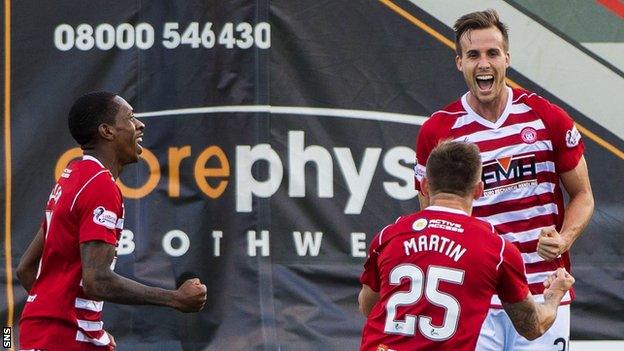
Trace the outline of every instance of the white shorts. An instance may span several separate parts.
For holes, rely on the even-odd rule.
[[[557,317],[551,328],[547,330],[545,334],[535,340],[530,341],[518,334],[509,318],[503,309],[489,309],[488,314],[482,326],[477,344],[476,351],[569,351],[570,319],[570,305],[564,305],[558,307]]]

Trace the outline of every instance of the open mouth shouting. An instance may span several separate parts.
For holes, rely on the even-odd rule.
[[[480,75],[476,77],[476,82],[479,89],[479,92],[482,93],[487,94],[491,92],[494,84],[494,75],[490,74],[486,75]]]
[[[136,139],[137,153],[140,154],[142,153],[143,148],[140,144],[143,140],[143,133],[142,133],[138,135]]]

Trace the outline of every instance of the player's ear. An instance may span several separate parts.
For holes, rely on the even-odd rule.
[[[484,189],[484,185],[483,181],[479,181],[475,186],[473,193],[473,196],[475,200],[479,198],[483,195]]]
[[[421,194],[425,197],[429,197],[428,180],[426,177],[423,177],[420,183]]]
[[[115,137],[114,136],[115,133],[113,129],[110,125],[106,123],[103,123],[98,126],[98,133],[100,137],[106,140],[111,140]]]
[[[455,59],[456,63],[457,70],[458,69],[461,73],[462,69],[462,65],[461,64],[462,60],[460,56],[458,54]]]

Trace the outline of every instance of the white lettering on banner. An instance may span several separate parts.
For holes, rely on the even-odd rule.
[[[264,198],[271,197],[278,189],[281,184],[284,171],[281,159],[269,144],[259,144],[253,147],[246,145],[236,146],[236,212],[252,212],[253,195]],[[288,158],[289,162],[288,179],[288,192],[290,197],[305,197],[306,181],[305,165],[310,162],[316,166],[318,191],[318,198],[332,198],[334,194],[334,187],[332,158],[327,149],[317,145],[304,146],[305,133],[301,131],[289,131],[288,136]],[[366,148],[358,168],[350,148],[333,148],[338,165],[349,192],[349,196],[344,210],[344,214],[360,214],[365,203],[382,150],[378,148]],[[409,200],[418,194],[413,188],[413,175],[411,165],[402,165],[401,162],[413,162],[415,155],[412,149],[405,147],[394,147],[387,152],[383,160],[384,169],[391,175],[399,179],[399,182],[395,181],[384,182],[383,187],[387,195],[400,200]],[[269,175],[264,181],[257,180],[252,173],[253,164],[260,161],[269,162]]]
[[[215,257],[219,257],[220,255],[220,240],[223,236],[223,232],[218,230],[214,230],[213,232],[212,230],[212,236],[214,240],[214,255]]]
[[[271,45],[271,28],[269,23],[261,22],[254,24],[246,22],[235,23],[227,22],[220,28],[215,27],[212,22],[192,22],[188,24],[173,22],[168,22],[157,25],[163,27],[161,45],[167,49],[175,49],[179,47],[188,47],[194,49],[213,49],[217,44],[227,49],[249,49],[254,46],[259,49],[269,49]],[[135,25],[128,23],[122,23],[116,26],[106,23],[95,25],[84,23],[80,24],[75,27],[64,23],[56,26],[53,35],[55,47],[61,51],[68,51],[74,49],[82,51],[88,51],[93,49],[107,51],[116,48],[123,50],[135,48],[141,50],[147,50],[153,47],[156,42],[156,32],[153,25],[149,23],[143,22]]]
[[[324,233],[319,231],[302,231],[296,230],[292,232],[294,253],[298,256],[318,257],[321,249]],[[179,229],[174,229],[167,232],[163,237],[161,241],[162,247],[165,253],[172,257],[179,257],[185,255],[191,249],[191,239],[187,233]],[[270,232],[267,230],[261,230],[259,236],[257,231],[249,230],[247,233],[247,245],[246,252],[248,256],[253,257],[257,256],[260,249],[260,256],[270,256]],[[367,257],[367,249],[366,234],[361,232],[350,233],[351,249],[351,256],[355,258],[363,258]],[[134,240],[134,233],[128,229],[124,229],[119,240],[117,250],[117,255],[122,256],[132,254],[136,247]],[[213,257],[219,257],[222,255],[221,246],[224,235],[223,230],[212,230],[211,235],[213,239]],[[452,252],[451,256],[458,253]]]
[[[314,238],[312,238],[312,233],[308,231],[304,231],[302,239],[302,233],[299,231],[293,231],[293,238],[295,245],[296,251],[299,256],[304,256],[308,255],[313,256],[318,256],[320,250],[323,233],[321,232],[314,232]]]
[[[134,236],[133,232],[127,229],[123,229],[121,233],[120,237],[118,241],[117,251],[117,255],[125,255],[133,253],[135,249]]]
[[[289,165],[289,197],[305,197],[306,182],[305,184],[305,167],[308,162],[312,163],[316,166],[318,194],[319,198],[331,198],[334,196],[333,181],[333,167],[331,155],[325,148],[317,145],[311,145],[304,148],[304,131],[292,131],[288,133],[288,139],[289,151],[288,155]]]
[[[334,148],[335,153],[341,170],[348,187],[350,194],[344,213],[347,214],[360,214],[362,209],[375,172],[376,166],[381,153],[381,148],[366,148],[359,171],[355,167],[355,163],[349,148]]]
[[[384,158],[383,163],[384,170],[389,174],[403,181],[403,186],[398,182],[383,182],[383,187],[386,193],[393,198],[400,200],[409,200],[417,196],[417,192],[414,186],[414,175],[411,167],[402,165],[401,161],[407,165],[413,164],[415,159],[415,154],[412,149],[404,146],[399,146],[391,149],[387,152]]]
[[[257,256],[257,250],[260,246],[262,256],[269,256],[270,249],[269,244],[269,230],[261,230],[261,239],[258,239],[256,235],[256,231],[251,230],[247,232],[248,236],[248,245],[247,249],[248,255],[253,257]]]
[[[236,146],[236,207],[238,212],[251,212],[252,208],[252,195],[260,197],[268,198],[276,192],[280,185],[283,177],[283,167],[280,159],[277,153],[273,150],[269,144],[260,144],[253,147],[247,146]],[[252,173],[252,165],[258,161],[265,161],[269,163],[269,174],[267,180],[263,181],[259,181],[255,179]]]
[[[400,146],[389,149],[384,155],[382,149],[370,147],[356,150],[344,147],[328,149],[318,145],[305,145],[305,133],[301,131],[288,131],[288,141],[283,161],[270,144],[235,145],[235,170],[231,173],[229,157],[219,145],[210,145],[195,154],[195,161],[188,159],[193,156],[190,145],[168,147],[167,160],[164,166],[147,148],[143,154],[152,154],[140,159],[150,168],[146,179],[140,179],[139,184],[145,184],[137,189],[121,184],[124,197],[132,199],[141,199],[152,193],[161,182],[160,169],[169,168],[164,186],[170,199],[185,196],[205,195],[209,201],[220,200],[228,188],[235,188],[235,210],[239,213],[253,212],[255,198],[270,198],[280,189],[285,173],[288,180],[284,186],[289,198],[315,197],[320,198],[334,198],[336,187],[341,190],[341,198],[346,198],[343,213],[351,215],[361,214],[372,186],[374,192],[381,190],[392,199],[406,201],[416,197],[412,170],[415,154],[411,148]],[[73,148],[64,153],[57,162],[58,179],[66,162],[83,152],[78,148]],[[191,193],[181,194],[181,185],[190,186],[188,178],[196,187]],[[123,230],[123,221],[119,220],[109,225]],[[316,185],[315,194],[306,194],[306,187]],[[182,178],[180,174],[191,171],[194,177]],[[378,195],[374,202],[381,204],[384,200]],[[385,172],[377,172],[380,161]],[[337,168],[342,176],[333,176]],[[385,180],[375,182],[375,175]],[[353,154],[362,156],[355,162]],[[314,178],[305,171],[316,172]],[[316,184],[308,184],[312,178]],[[191,169],[182,169],[193,164]]]
[[[351,253],[352,257],[367,257],[366,246],[366,233],[356,232],[351,234]]]
[[[180,230],[176,229],[170,231],[166,233],[162,240],[162,245],[165,252],[171,256],[175,257],[179,257],[183,255],[187,252],[190,247],[190,240],[187,234]],[[173,246],[173,241],[177,239],[180,242],[179,247],[175,248]]]

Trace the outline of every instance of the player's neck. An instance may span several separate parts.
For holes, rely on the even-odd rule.
[[[430,206],[440,206],[463,211],[471,215],[472,209],[472,199],[468,199],[454,194],[444,193],[438,193],[440,194],[431,195],[430,199]]]
[[[478,114],[489,121],[494,123],[500,118],[504,111],[508,100],[509,92],[505,85],[502,90],[498,97],[494,100],[489,102],[482,102],[477,99],[472,93],[469,93],[467,97],[467,101],[471,108]]]
[[[114,178],[117,179],[121,171],[122,167],[120,163],[115,156],[115,152],[107,152],[106,149],[103,150],[96,148],[83,149],[85,155],[88,155],[97,159],[103,166],[109,170]]]

